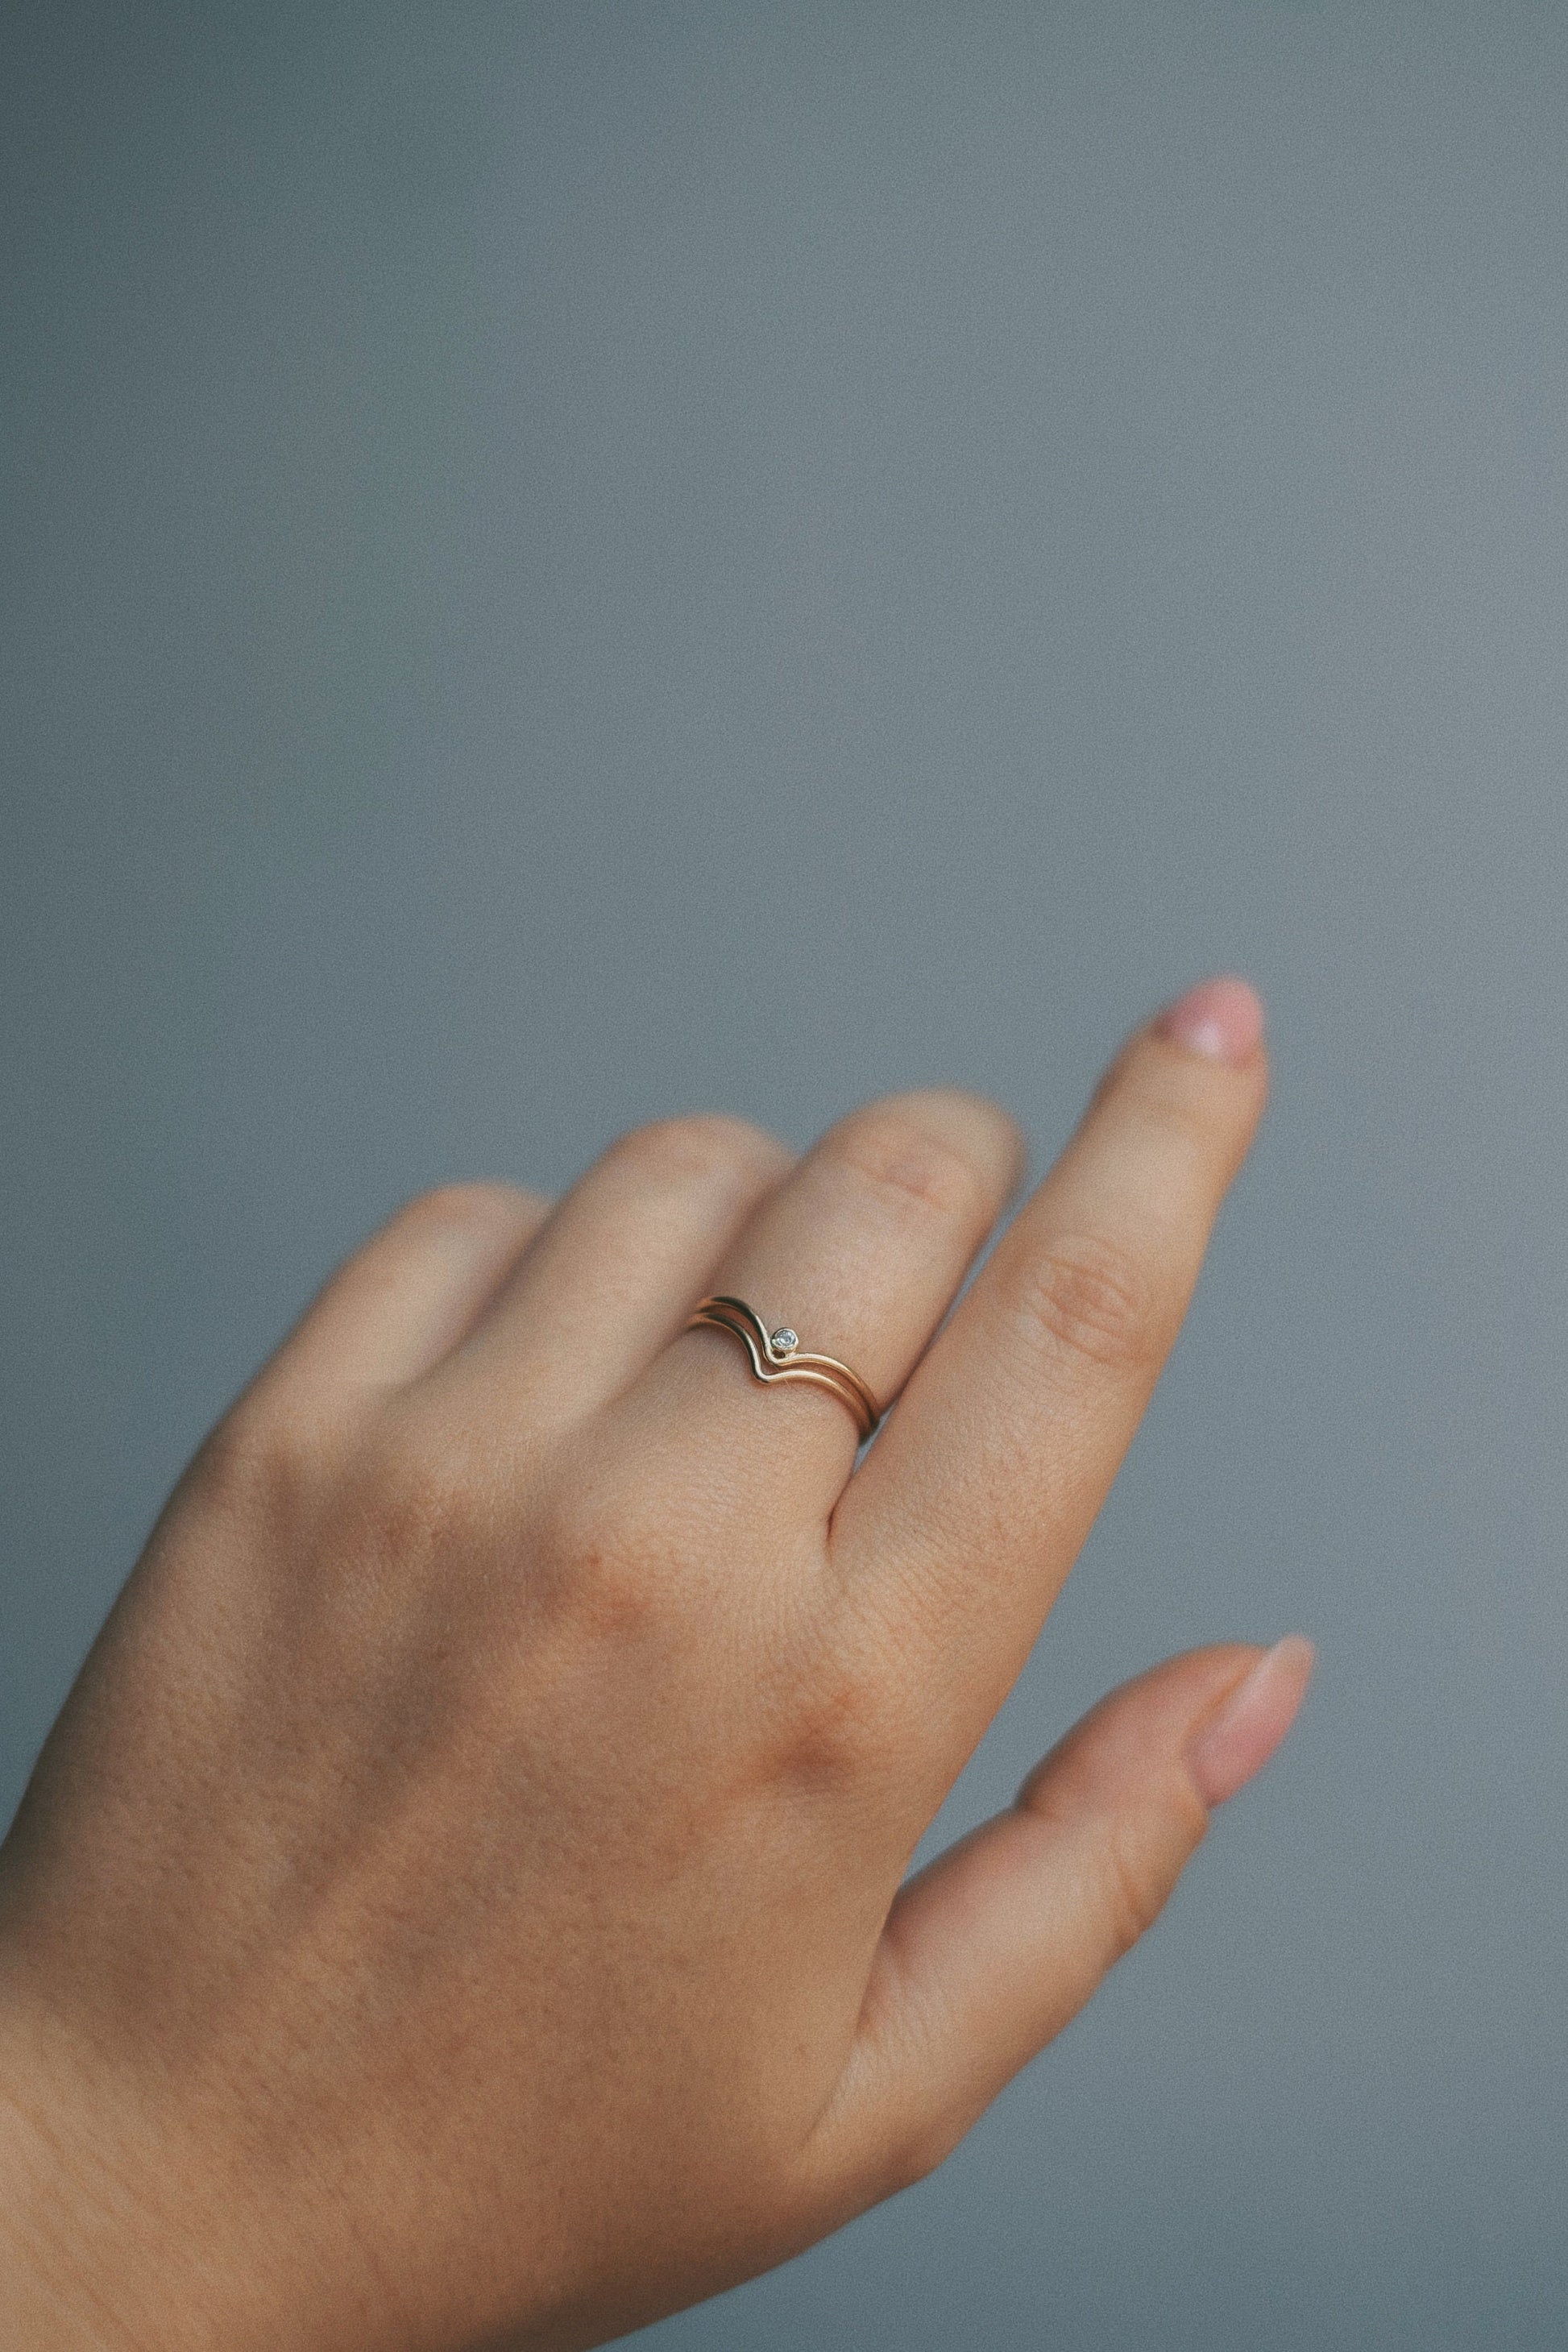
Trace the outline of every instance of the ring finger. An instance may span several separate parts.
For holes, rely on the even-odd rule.
[[[752,1213],[721,1261],[712,1289],[749,1302],[768,1331],[785,1324],[799,1335],[800,1351],[831,1356],[853,1368],[884,1410],[918,1360],[1022,1172],[1023,1150],[1016,1127],[996,1106],[956,1091],[933,1090],[890,1097],[860,1108],[831,1129]],[[731,1465],[748,1496],[788,1494],[825,1511],[830,1508],[853,1465],[858,1430],[843,1401],[805,1381],[764,1384],[754,1379],[741,1340],[730,1332],[698,1327],[666,1349],[624,1402],[626,1412],[656,1424],[663,1444],[699,1447],[709,1464]]]

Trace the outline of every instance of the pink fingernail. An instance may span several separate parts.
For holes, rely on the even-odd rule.
[[[1269,1650],[1201,1729],[1187,1749],[1187,1765],[1205,1804],[1212,1808],[1226,1802],[1260,1771],[1279,1747],[1298,1715],[1316,1658],[1312,1643],[1301,1635],[1292,1633]]]
[[[1165,1010],[1156,1024],[1157,1033],[1184,1048],[1217,1062],[1239,1066],[1249,1060],[1262,1041],[1265,1024],[1264,1006],[1256,991],[1245,981],[1228,974],[1204,981]]]

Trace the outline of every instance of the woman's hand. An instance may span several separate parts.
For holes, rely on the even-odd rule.
[[[1218,1803],[1267,1759],[1300,1704],[1310,1651],[1225,1646],[1172,1660],[1107,1698],[1032,1775],[1016,1806],[906,1885],[909,1856],[1018,1672],[1123,1456],[1188,1301],[1215,1213],[1251,1138],[1267,1090],[1258,1006],[1240,982],[1212,982],[1127,1045],[1065,1154],[931,1340],[1020,1173],[1016,1132],[987,1103],[944,1092],[885,1100],[846,1118],[800,1160],[739,1122],[681,1118],[625,1138],[554,1207],[501,1187],[457,1188],[413,1203],[345,1265],[195,1458],[106,1627],[44,1752],[0,1874],[0,2335],[19,2344],[149,2352],[405,2352],[593,2345],[776,2263],[932,2168],[1152,1920]],[[858,1471],[852,1415],[822,1391],[756,1383],[733,1337],[685,1323],[706,1291],[738,1293],[900,1403]]]

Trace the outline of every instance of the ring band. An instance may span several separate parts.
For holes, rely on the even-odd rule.
[[[795,1381],[817,1385],[837,1397],[855,1419],[862,1443],[872,1434],[881,1415],[871,1391],[850,1368],[832,1357],[802,1351],[796,1332],[784,1324],[770,1330],[751,1306],[736,1297],[715,1294],[700,1301],[685,1328],[707,1326],[725,1330],[742,1340],[755,1378],[763,1382]]]

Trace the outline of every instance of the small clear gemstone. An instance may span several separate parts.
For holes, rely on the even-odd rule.
[[[783,1355],[788,1355],[799,1346],[798,1334],[789,1327],[781,1327],[770,1333],[770,1344],[774,1352]]]

